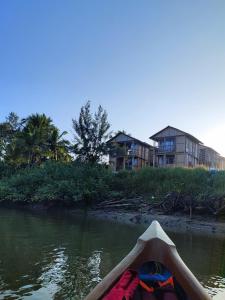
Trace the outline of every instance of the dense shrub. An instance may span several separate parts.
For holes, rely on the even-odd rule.
[[[0,163],[0,201],[7,201],[31,203],[48,202],[57,201],[57,202],[74,204],[80,202],[87,204],[98,202],[108,199],[130,198],[138,196],[142,196],[149,201],[156,200],[160,201],[169,193],[173,192],[183,196],[187,195],[196,201],[206,201],[206,199],[225,199],[225,172],[219,172],[213,173],[203,169],[167,168],[145,168],[138,171],[122,171],[115,174],[109,169],[102,165],[94,164],[85,164],[75,162],[71,163],[49,162],[38,167],[28,168],[21,170],[13,170]]]
[[[39,167],[29,168],[18,171],[13,176],[5,176],[0,182],[0,201],[8,200],[12,201],[37,202],[46,201],[44,202],[53,201],[76,202],[82,200],[88,202],[104,199],[109,194],[108,185],[105,183],[111,172],[104,167],[99,165],[94,165],[71,163],[48,162]]]
[[[0,159],[0,180],[5,177],[7,177],[13,175],[15,172],[15,168],[12,166],[10,166],[6,164],[2,161]]]

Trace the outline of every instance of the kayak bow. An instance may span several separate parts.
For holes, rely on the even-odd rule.
[[[154,261],[162,264],[171,271],[174,276],[187,295],[187,299],[194,300],[209,300],[211,299],[202,286],[185,264],[179,255],[174,244],[157,221],[153,221],[149,227],[138,239],[136,244],[129,254],[89,293],[85,300],[100,300],[116,283],[124,272],[129,269],[138,270],[140,266],[149,261]]]

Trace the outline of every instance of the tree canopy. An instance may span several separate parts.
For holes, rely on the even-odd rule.
[[[75,159],[82,162],[96,163],[101,162],[103,157],[109,153],[109,148],[106,142],[109,138],[111,133],[109,131],[110,125],[107,119],[107,113],[100,104],[96,112],[92,113],[90,100],[85,105],[81,107],[80,113],[78,119],[72,119],[72,126],[75,132],[74,139],[74,143],[70,143],[66,138],[67,132],[59,130],[54,124],[52,119],[44,114],[37,113],[29,115],[25,118],[20,118],[16,113],[12,112],[6,117],[4,121],[0,123],[0,163],[6,163],[14,167],[22,167],[40,165],[44,162],[49,160],[56,161],[67,162]]]
[[[18,116],[14,113],[10,113],[4,122],[0,123],[0,154],[1,160],[13,165],[19,166],[24,165],[30,165],[39,164],[47,160],[56,160],[67,161],[71,159],[69,152],[69,141],[63,138],[68,132],[64,132],[60,133],[59,129],[53,124],[52,119],[43,114],[32,114],[26,118],[20,120]]]
[[[89,100],[85,105],[81,107],[79,118],[72,120],[73,124],[73,128],[75,132],[74,139],[75,137],[75,142],[73,150],[76,155],[78,160],[85,162],[89,162],[94,163],[101,161],[104,155],[108,154],[108,147],[106,142],[110,135],[109,129],[110,125],[107,119],[108,118],[106,110],[104,110],[100,104],[97,110],[93,115],[91,112],[91,105]]]

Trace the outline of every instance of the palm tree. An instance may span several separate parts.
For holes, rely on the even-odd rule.
[[[65,131],[63,131],[60,135],[60,133],[59,129],[55,127],[51,132],[49,138],[48,142],[49,144],[50,158],[57,161],[59,160],[64,161],[69,161],[71,160],[71,156],[69,154],[69,150],[68,152],[69,146],[70,144],[68,140],[62,138],[68,133]]]
[[[69,148],[70,144],[69,141],[63,138],[67,133],[65,131],[61,133],[57,127],[53,123],[51,119],[44,114],[33,114],[22,120],[19,128],[14,135],[14,137],[11,141],[7,143],[7,149],[4,150],[6,154],[4,159],[11,164],[18,166],[25,165],[29,165],[40,164],[47,160],[66,161],[70,161],[71,157],[69,153]],[[1,149],[1,142],[0,144],[0,151]]]
[[[49,150],[48,141],[52,131],[56,127],[52,124],[52,120],[44,114],[33,114],[27,118],[22,120],[22,123],[24,127],[21,133],[21,137],[24,142],[25,146],[23,150],[22,149],[23,155],[27,156],[27,163],[30,164],[40,163],[48,158]]]

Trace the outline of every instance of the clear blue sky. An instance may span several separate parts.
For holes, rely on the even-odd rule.
[[[148,137],[169,124],[192,134],[225,155],[225,0],[193,0],[171,1],[150,0],[144,1],[120,0],[82,1],[70,0],[1,0],[0,5],[0,119],[1,122],[10,111],[14,111],[24,118],[30,113],[43,112],[52,117],[57,126],[63,130],[71,131],[71,119],[77,117],[81,106],[87,100],[91,100],[94,110],[100,103],[107,110],[113,130],[123,129],[138,138],[148,141]]]

